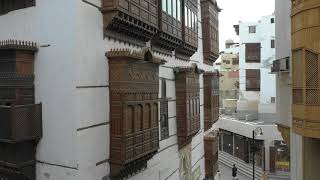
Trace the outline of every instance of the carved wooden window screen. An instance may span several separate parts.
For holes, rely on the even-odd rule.
[[[305,63],[306,69],[305,67],[306,81],[306,104],[309,105],[320,105],[320,101],[319,84],[319,63],[318,54],[315,53],[307,50],[305,52]]]
[[[300,49],[292,52],[292,75],[293,95],[292,100],[293,98],[293,104],[302,104],[303,102],[303,89],[302,91],[303,83],[303,71],[302,65],[303,59],[302,55],[303,53],[302,49]]]
[[[159,88],[159,78],[158,73],[161,60],[155,59],[149,51],[133,52],[125,50],[113,50],[106,53],[109,60],[110,94],[110,154],[111,176],[120,179],[132,173],[137,171],[146,166],[147,162],[157,151],[159,147],[159,108],[158,104]]]
[[[217,171],[218,167],[218,137],[206,137],[205,135],[204,139],[204,143],[205,159],[205,177],[208,178],[214,177]]]
[[[261,48],[260,43],[246,43],[246,62],[260,62],[261,60]]]
[[[176,119],[177,121],[177,132],[179,148],[183,147],[185,145],[190,142],[193,136],[199,131],[200,127],[200,101],[199,90],[200,86],[199,81],[199,72],[195,72],[194,70],[188,69],[183,69],[182,67],[181,71],[175,71],[176,75],[176,91],[177,99],[176,103],[177,115]]]
[[[320,99],[319,76],[319,54],[314,52],[310,50],[302,49],[297,49],[292,52],[292,70],[293,98],[293,104],[319,105],[320,105]]]
[[[260,91],[260,69],[247,69],[246,72],[246,90],[249,91]]]
[[[35,6],[36,2],[35,0],[0,0],[0,15],[8,13],[8,12],[20,9],[22,9],[30,7]]]

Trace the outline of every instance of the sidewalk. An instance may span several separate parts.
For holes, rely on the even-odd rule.
[[[226,166],[222,163],[219,163],[219,167],[221,174],[221,180],[233,180],[232,177],[233,179],[232,174],[232,169]],[[239,173],[238,174],[238,180],[249,180],[251,179]],[[217,175],[215,178],[215,180],[220,180]]]

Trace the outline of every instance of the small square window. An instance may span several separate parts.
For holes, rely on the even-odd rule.
[[[249,33],[256,33],[256,26],[249,26]]]
[[[273,18],[271,18],[271,23],[273,24],[275,19]]]
[[[271,48],[275,48],[275,40],[271,40]]]

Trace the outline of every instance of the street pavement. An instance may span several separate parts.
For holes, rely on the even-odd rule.
[[[226,166],[222,163],[219,163],[219,168],[221,175],[221,179],[219,179],[218,174],[216,175],[215,180],[233,180],[232,173],[232,169]],[[249,180],[252,179],[246,176],[242,175],[238,172],[238,180]]]

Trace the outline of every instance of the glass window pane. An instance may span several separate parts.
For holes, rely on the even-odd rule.
[[[162,0],[162,11],[166,12],[167,11],[166,7],[167,9],[167,0]]]
[[[193,30],[194,26],[194,14],[191,10],[191,27]]]
[[[185,21],[185,26],[188,26],[188,15],[187,8],[185,5],[184,12],[185,16],[184,14]]]
[[[180,0],[177,0],[177,17],[178,21],[181,21],[181,5]]]
[[[170,15],[172,15],[172,0],[168,0],[168,9],[167,13]]]
[[[191,11],[192,10],[188,9],[188,18],[189,26],[187,27],[191,28]]]
[[[194,31],[197,31],[197,21],[198,23],[196,14],[195,12],[194,17],[195,20],[194,25],[195,23],[194,27]]]
[[[177,16],[176,11],[177,11],[177,7],[176,0],[173,0],[173,16],[176,20]]]

